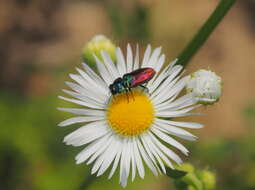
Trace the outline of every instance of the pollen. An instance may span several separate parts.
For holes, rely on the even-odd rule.
[[[150,128],[154,120],[154,108],[147,94],[137,90],[133,90],[132,92],[126,93],[122,93],[118,95],[115,95],[109,105],[107,113],[107,120],[110,126],[116,133],[127,136],[136,136],[142,133]]]

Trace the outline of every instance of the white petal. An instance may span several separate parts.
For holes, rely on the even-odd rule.
[[[109,96],[106,95],[101,93],[96,92],[95,89],[93,89],[91,85],[89,86],[84,85],[82,86],[79,85],[71,82],[65,82],[67,86],[74,90],[76,92],[82,95],[91,98],[89,99],[93,99],[99,102],[104,103],[106,99],[108,99]]]
[[[121,76],[122,76],[127,73],[126,65],[124,57],[122,52],[120,48],[118,47],[116,50],[117,66],[118,69]]]
[[[137,70],[139,67],[139,48],[137,44],[136,49],[136,54],[134,64],[133,70]]]
[[[159,71],[160,71],[165,61],[165,55],[163,55],[165,54],[161,55],[159,59],[154,67],[154,68],[157,74]]]
[[[90,143],[98,138],[102,137],[102,136],[107,134],[112,131],[110,131],[109,127],[107,127],[105,122],[103,121],[94,121],[96,122],[89,123],[79,128],[65,137],[64,140],[64,142],[68,145],[79,146]]]
[[[152,98],[155,105],[156,105],[160,104],[157,102],[163,102],[162,99],[163,99],[162,97],[168,96],[168,98],[170,93],[174,95],[175,94],[171,93],[172,89],[174,88],[177,81],[179,80],[180,76],[178,77],[173,80],[168,80],[169,78],[165,80],[163,84],[155,91],[154,92],[151,97]]]
[[[157,61],[161,51],[161,47],[159,47],[155,49],[152,54],[150,58],[150,59],[146,65],[148,67],[150,67],[155,68],[156,66]]]
[[[124,187],[127,185],[127,178],[128,180],[127,171],[127,164],[126,160],[128,145],[127,139],[123,139],[122,150],[121,158],[120,163],[120,180],[119,178],[121,186]]]
[[[143,144],[141,145],[144,147],[146,154],[147,152],[148,157],[152,162],[153,165],[156,169],[158,173],[159,171],[159,174],[163,174],[162,173],[158,166],[157,162],[154,157],[154,156],[151,152],[149,148],[146,143],[143,143],[143,139],[141,137],[141,140]]]
[[[158,94],[162,92],[162,90],[166,89],[180,72],[182,69],[182,67],[178,67],[176,66],[172,68],[173,72],[173,73],[166,78],[163,83],[162,82],[160,86],[159,84],[159,86],[155,91],[154,93],[153,91],[152,97],[154,97]],[[170,89],[172,88],[170,87],[169,87]]]
[[[160,174],[161,174],[161,170],[159,168],[157,162],[154,157],[156,155],[152,155],[154,154],[150,151],[150,149],[147,145],[147,144],[144,140],[144,134],[140,136],[141,142],[142,142],[142,146],[144,147],[147,154],[149,158],[152,162],[155,167]]]
[[[97,75],[87,64],[83,63],[83,65],[82,63],[83,67],[89,76],[95,81],[101,85],[101,87],[105,89],[105,91],[108,91],[109,89],[107,85],[102,79],[102,78]]]
[[[82,101],[70,98],[67,98],[62,96],[58,96],[59,98],[64,100],[67,101],[80,105],[91,108],[99,109],[103,110],[105,109],[105,105],[104,107],[93,104],[93,105],[89,103]]]
[[[154,134],[167,143],[175,147],[185,154],[186,155],[187,155],[189,151],[180,143],[171,137],[162,132],[154,127],[152,127],[151,130]]]
[[[155,104],[159,104],[165,101],[167,101],[167,100],[175,95],[180,93],[185,86],[187,79],[187,77],[184,77],[175,84],[174,87],[167,86],[165,90],[164,91],[162,94],[159,94],[154,100]],[[164,96],[163,96],[161,95],[164,93],[166,95]],[[167,92],[169,93],[165,93],[164,92]]]
[[[117,152],[117,154],[114,161],[111,171],[108,177],[109,180],[111,177],[112,177],[116,170],[121,157],[122,149],[122,142],[119,142],[120,144],[119,148]]]
[[[114,78],[115,79],[119,77],[121,77],[112,60],[108,54],[107,52],[103,51],[101,51],[101,55],[104,61],[104,63],[106,67],[111,74]]]
[[[167,124],[176,126],[180,127],[189,128],[196,129],[201,128],[204,126],[198,123],[190,122],[186,122],[174,121],[170,120],[158,119],[162,121],[160,122],[163,122]]]
[[[113,138],[112,142],[110,143],[108,147],[97,159],[94,164],[92,168],[92,174],[96,173],[98,171],[97,177],[103,174],[110,165],[114,158],[117,152],[116,151],[119,145],[118,141],[116,140],[115,136],[110,137]]]
[[[137,140],[135,136],[133,139],[133,143],[134,155],[138,171],[139,175],[142,179],[144,178],[145,174],[144,166],[141,158],[140,152],[139,152],[137,143],[138,139]]]
[[[177,163],[179,164],[183,162],[182,161],[180,157],[170,149],[168,148],[164,145],[150,132],[149,133],[149,134],[152,140],[157,147],[171,159]]]
[[[132,150],[131,143],[132,143],[131,138],[128,138],[128,141],[126,155],[126,160],[125,158],[126,162],[125,165],[126,163],[126,171],[127,179],[129,177],[131,162],[131,148]]]
[[[151,45],[148,45],[145,51],[144,56],[142,63],[141,68],[145,67],[145,66],[148,62],[150,57],[151,51]]]
[[[200,115],[197,113],[187,113],[190,111],[202,105],[196,105],[185,109],[174,111],[159,111],[155,113],[157,114],[154,114],[158,117],[165,117],[169,118],[174,117],[180,117],[192,115],[197,115],[195,114]]]
[[[149,145],[147,141],[146,135],[147,136],[149,135],[145,133],[141,135],[141,138],[143,145],[149,156],[160,173],[162,172],[160,171],[162,170],[165,174],[166,172],[164,165],[162,161],[159,157],[157,153],[158,152],[153,151]],[[159,168],[158,169],[158,164],[157,164],[158,162],[161,168],[161,170]],[[155,159],[156,157],[156,161]]]
[[[92,86],[88,87],[81,86],[77,84],[70,82],[65,82],[67,86],[74,90],[76,92],[81,95],[89,98],[101,103],[105,103],[106,101],[109,97],[109,95],[107,95],[100,93],[96,92],[95,89],[92,89]]]
[[[148,156],[145,151],[139,140],[137,138],[137,142],[136,140],[138,147],[138,148],[144,161],[156,177],[157,175],[158,177],[158,173],[157,170]]]
[[[108,141],[111,134],[110,134],[103,136],[103,137],[96,140],[83,149],[75,158],[77,164],[79,164],[86,161],[88,158],[96,152],[97,152],[100,147]]]
[[[165,79],[167,77],[171,74],[173,70],[173,66],[175,63],[176,62],[172,62],[172,63],[167,65],[163,70],[161,73],[157,73],[155,77],[154,75],[155,80],[151,81],[153,82],[150,81],[147,86],[149,88],[150,92],[153,92]],[[180,67],[182,66],[177,66]]]
[[[114,139],[111,146],[110,145],[102,157],[101,155],[102,159],[104,159],[102,164],[98,172],[97,176],[99,176],[103,174],[109,167],[113,161],[114,159],[117,155],[120,149],[120,144],[118,139],[116,138],[118,137],[113,137]]]
[[[156,71],[156,73],[154,77],[147,83],[147,88],[149,89],[149,93],[151,89],[151,86],[157,78],[160,73],[159,73],[165,61],[165,55],[163,55],[165,54],[161,55],[156,64],[153,66],[155,71]]]
[[[83,137],[83,138],[81,137],[74,140],[73,141],[71,145],[76,146],[81,146],[92,142],[97,139],[101,138],[106,135],[111,134],[111,131],[108,129],[104,130],[106,131],[101,131],[103,130],[99,131],[99,130],[93,133],[92,132],[88,135]]]
[[[127,65],[127,71],[128,73],[132,71],[133,67],[133,57],[132,50],[130,44],[128,44],[127,47],[127,63],[126,61]]]
[[[92,109],[80,108],[58,108],[58,110],[62,111],[67,112],[78,115],[82,115],[97,116],[105,116],[105,111]]]
[[[173,166],[171,162],[167,157],[168,156],[165,156],[164,152],[160,151],[162,150],[156,146],[152,141],[152,139],[150,135],[146,135],[146,140],[148,144],[148,145],[151,149],[153,152],[157,153],[160,158],[165,162],[167,166],[173,168]]]
[[[71,125],[77,123],[90,122],[92,121],[105,120],[105,117],[103,116],[84,116],[80,117],[76,117],[70,118],[58,124],[58,126],[62,127],[64,126]]]
[[[170,132],[164,128],[161,127],[163,126],[155,126],[156,128],[163,132],[167,134],[173,135],[182,139],[190,141],[196,141],[197,139],[197,137],[195,136],[191,136],[183,135],[176,133]]]
[[[193,100],[193,96],[192,93],[191,93],[184,95],[172,102],[169,101],[169,100],[163,103],[156,105],[155,107],[158,111],[169,108],[174,108],[179,106],[180,105],[184,104],[186,102],[191,100],[192,98]]]
[[[135,158],[134,145],[134,141],[132,137],[131,147],[130,150],[130,154],[132,166],[132,182],[135,178],[136,174],[136,162]]]
[[[108,87],[114,80],[114,79],[107,69],[106,68],[104,64],[104,63],[101,62],[98,57],[94,55],[96,62],[97,68],[101,76],[107,85]]]
[[[187,131],[173,126],[171,125],[169,125],[156,119],[155,123],[155,127],[160,130],[166,133],[174,135],[184,139],[193,141],[197,139],[198,138]]]
[[[93,154],[87,162],[87,166],[88,165],[95,161],[98,157],[99,156],[106,150],[113,140],[112,136],[111,136],[108,141],[99,148],[98,151]],[[101,163],[97,163],[99,166],[97,167],[101,166],[99,164]]]
[[[93,95],[97,97],[97,98],[101,98],[104,99],[106,95],[104,91],[101,91],[103,90],[99,88],[98,84],[96,85],[92,83],[89,83],[83,79],[80,75],[70,74],[69,76],[75,81],[79,84],[86,90],[84,94],[93,93]]]
[[[164,70],[167,75],[171,75],[173,73],[173,69],[172,71],[173,67],[182,67],[182,68],[184,67],[180,65],[176,65],[176,64],[178,60],[179,59],[176,59],[169,64],[169,68],[166,68],[166,70]]]
[[[88,104],[93,105],[99,107],[105,107],[105,101],[107,100],[100,100],[95,98],[91,99],[93,98],[89,98],[93,96],[82,95],[78,93],[63,89],[63,93],[64,92],[69,95],[82,101],[87,103]]]
[[[175,101],[169,104],[169,106],[164,106],[163,108],[159,109],[155,108],[156,111],[165,111],[180,110],[186,108],[198,103],[198,102],[197,98],[194,97],[190,98],[191,99],[185,101],[185,102],[180,103],[176,105],[175,103],[174,105]]]
[[[126,187],[127,183],[128,176],[127,178],[126,173],[126,171],[125,170],[120,174],[121,176],[120,183],[122,187]]]
[[[105,86],[102,86],[100,82],[99,82],[100,80],[92,78],[86,73],[80,69],[78,68],[76,68],[80,75],[84,78],[85,82],[86,82],[90,84],[94,86],[92,87],[94,87],[96,91],[101,91],[99,92],[106,95],[108,94],[105,88]]]

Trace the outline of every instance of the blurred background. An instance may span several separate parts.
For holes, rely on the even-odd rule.
[[[185,46],[214,9],[219,1],[192,0],[194,1],[178,0],[53,0],[1,0],[0,5],[0,177],[0,190],[74,190],[79,188],[81,183],[89,174],[89,167],[84,164],[76,165],[73,158],[81,149],[67,146],[62,143],[62,138],[75,128],[73,127],[59,128],[56,124],[71,115],[57,111],[56,107],[71,106],[57,98],[64,86],[64,81],[68,80],[68,73],[75,72],[75,66],[80,67],[82,46],[95,35],[103,34],[109,37],[117,44],[124,48],[128,41],[132,44],[140,43],[143,48],[150,42],[154,47],[161,46],[169,61],[173,60]],[[187,118],[204,124],[205,128],[193,132],[200,138],[196,143],[184,142],[192,152],[187,159],[199,168],[207,168],[216,173],[217,179],[217,190],[255,190],[255,75],[255,0],[247,0],[237,2],[204,46],[188,65],[186,73],[192,72],[200,68],[211,69],[223,78],[224,83],[223,96],[219,102],[213,106],[203,107],[199,110],[207,115],[199,117]],[[127,190],[144,189],[154,189],[163,190],[174,189],[172,182],[166,176],[154,177],[148,171],[144,180],[136,178],[135,182],[128,185]],[[110,181],[104,176],[96,179],[88,189],[95,190],[108,189],[121,189],[116,176]]]

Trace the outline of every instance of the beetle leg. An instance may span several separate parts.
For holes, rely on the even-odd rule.
[[[142,85],[138,85],[143,88],[142,91],[143,93],[146,88],[147,93],[150,95],[149,90],[146,86]]]
[[[129,92],[130,92],[133,99],[134,101],[135,99],[133,93],[131,89],[132,88],[128,88]]]
[[[125,91],[127,98],[128,102],[129,104],[129,102],[128,89],[125,89]]]
[[[138,85],[143,88],[142,91],[143,93],[145,88],[146,89],[147,88],[143,85]]]

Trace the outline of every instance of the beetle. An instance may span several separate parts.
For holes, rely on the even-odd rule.
[[[149,67],[145,67],[147,68],[141,68],[133,71],[129,73],[124,74],[122,78],[120,77],[114,80],[114,82],[109,86],[110,92],[111,90],[112,95],[114,95],[125,92],[132,92],[131,89],[136,87],[139,86],[145,88],[143,89],[147,88],[142,84],[144,84],[151,80],[156,73],[154,69]]]

